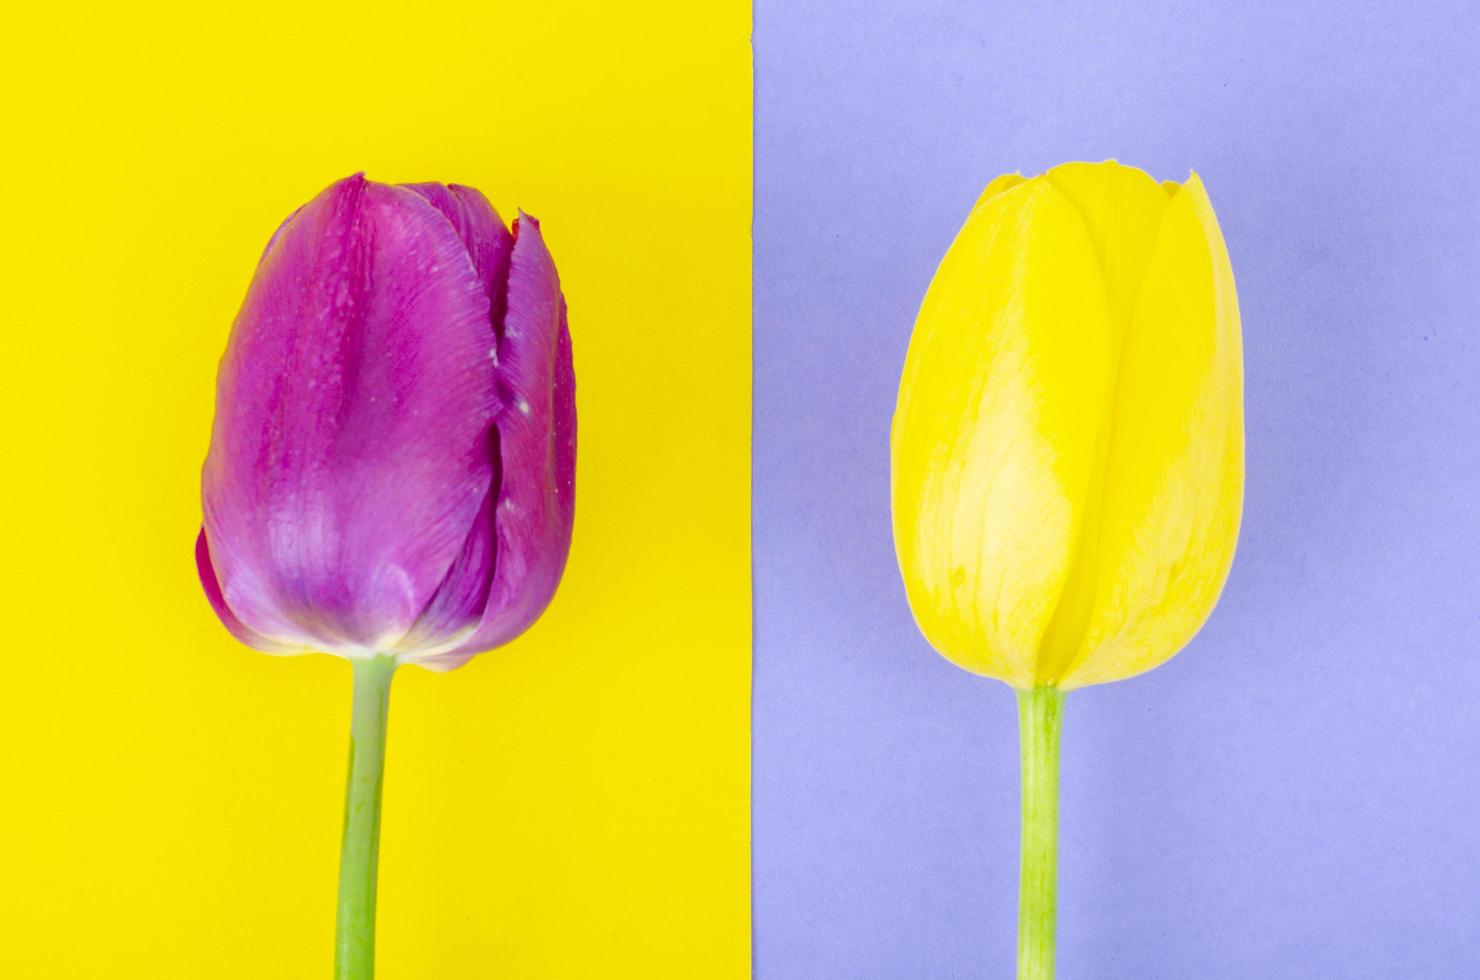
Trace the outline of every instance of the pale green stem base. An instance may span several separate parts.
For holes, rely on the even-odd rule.
[[[354,682],[349,767],[346,795],[339,883],[334,980],[371,980],[374,974],[375,922],[379,833],[384,755],[390,687],[396,664],[390,656],[352,659]]]
[[[1021,856],[1017,980],[1050,980],[1054,977],[1059,764],[1059,748],[1064,693],[1053,687],[1043,686],[1018,692],[1022,779]]]

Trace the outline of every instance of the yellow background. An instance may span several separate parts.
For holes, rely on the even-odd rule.
[[[381,978],[741,977],[748,974],[750,12],[746,3],[545,3],[445,5],[251,3],[137,9],[31,4],[8,16],[1,42],[0,303],[4,324],[3,644],[0,689],[0,977],[328,978],[351,683],[347,664],[324,656],[276,659],[234,644],[202,599],[191,563],[217,358],[259,252],[281,218],[332,180],[362,168],[375,180],[457,180],[483,189],[507,218],[520,205],[541,219],[569,297],[578,382],[580,441],[575,542],[566,579],[549,613],[527,636],[448,675],[401,669],[393,687],[383,832],[379,949]]]

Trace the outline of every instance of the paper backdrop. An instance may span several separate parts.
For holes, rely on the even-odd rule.
[[[208,441],[216,362],[259,253],[281,219],[331,181],[360,169],[380,181],[451,180],[481,188],[508,220],[520,206],[539,218],[565,284],[577,367],[580,438],[576,530],[566,579],[548,614],[526,637],[447,676],[403,668],[393,686],[381,850],[379,976],[392,979],[748,976],[749,970],[748,803],[749,589],[748,584],[750,89],[749,11],[745,4],[263,4],[30,5],[9,15],[0,48],[6,126],[0,158],[0,280],[4,311],[4,645],[0,655],[0,976],[23,978],[318,978],[329,977],[350,697],[349,666],[328,657],[277,659],[239,647],[215,620],[194,579],[199,469]]]
[[[1183,653],[1145,677],[1069,694],[1063,719],[1058,980],[1371,980],[1480,977],[1480,708],[1480,181],[1479,6],[1445,2],[1063,0],[1051,4],[928,0],[913,3],[762,0],[756,10],[755,572],[754,867],[756,973],[765,980],[1011,977],[1018,893],[1018,744],[1012,692],[949,665],[917,633],[901,588],[889,529],[888,429],[910,327],[932,273],[986,182],[998,173],[1115,156],[1167,180],[1199,170],[1218,213],[1238,283],[1245,343],[1248,478],[1242,537],[1225,593],[1204,630]]]

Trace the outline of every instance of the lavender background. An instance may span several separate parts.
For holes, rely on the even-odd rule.
[[[1475,186],[1480,145],[1480,13],[1469,3],[930,3],[756,2],[754,900],[756,972],[763,979],[1010,977],[1015,935],[1017,756],[1014,704],[1008,688],[961,672],[933,654],[914,629],[896,575],[888,517],[887,430],[908,332],[930,274],[981,187],[997,172],[1114,156],[1169,179],[1200,169],[1219,212],[1240,286],[1247,360],[1248,489],[1241,549],[1220,607],[1191,648],[1152,675],[1071,695],[1064,739],[1060,973],[1061,978],[1480,977],[1480,453],[1480,203]]]

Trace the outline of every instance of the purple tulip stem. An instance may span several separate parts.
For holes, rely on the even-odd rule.
[[[339,883],[334,980],[372,980],[374,973],[376,897],[380,817],[389,692],[397,661],[392,656],[352,658],[354,686],[349,759]]]
[[[1018,692],[1022,779],[1021,840],[1017,980],[1053,980],[1055,966],[1056,892],[1060,739],[1065,694],[1054,686],[1039,686]]]

